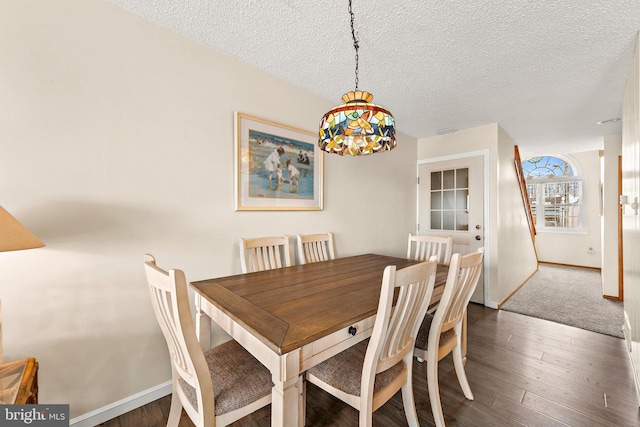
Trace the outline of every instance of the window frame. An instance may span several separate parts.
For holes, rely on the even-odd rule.
[[[533,210],[534,205],[536,210],[534,213],[536,230],[540,232],[576,234],[585,233],[587,229],[586,224],[584,178],[579,174],[574,162],[568,160],[556,155],[535,156],[538,157],[549,157],[558,159],[568,164],[573,171],[573,175],[556,176],[546,177],[531,177],[525,178],[525,186],[536,185],[536,199],[534,203],[527,188],[527,195]],[[545,204],[545,190],[547,184],[567,183],[568,182],[579,182],[579,200],[578,204],[564,203]],[[578,227],[568,227],[546,226],[546,210],[550,208],[565,208],[567,207],[577,207],[579,212],[577,216]],[[529,158],[521,163],[530,162]]]

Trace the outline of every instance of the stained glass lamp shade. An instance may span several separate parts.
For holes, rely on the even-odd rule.
[[[335,107],[325,114],[320,122],[319,133],[319,146],[324,152],[355,156],[374,154],[378,152],[391,150],[396,146],[395,133],[395,120],[389,111],[382,107],[371,103],[373,95],[367,92],[357,90],[346,93],[342,98],[344,104]]]

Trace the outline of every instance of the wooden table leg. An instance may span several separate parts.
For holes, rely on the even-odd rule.
[[[203,311],[201,307],[202,301],[202,297],[196,293],[195,297],[196,319],[196,331],[201,348],[205,351],[209,350],[211,348],[210,344],[211,328],[211,318]]]
[[[298,386],[297,384],[298,392],[298,426],[303,427],[306,421],[306,383],[304,380],[304,373],[301,373],[298,378]]]
[[[271,417],[271,423],[272,427],[297,427],[300,422],[299,412],[300,398],[299,385],[300,349],[293,352],[280,356],[280,362],[278,372],[272,372],[272,379],[274,386],[272,390]]]

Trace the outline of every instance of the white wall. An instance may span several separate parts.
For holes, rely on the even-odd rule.
[[[40,402],[70,404],[72,418],[165,382],[170,378],[168,353],[151,308],[142,266],[144,252],[155,254],[161,267],[185,269],[188,281],[239,273],[236,239],[241,236],[279,235],[331,230],[335,233],[338,257],[367,252],[404,256],[407,235],[415,223],[415,140],[400,134],[396,150],[367,158],[325,157],[325,210],[317,212],[234,212],[233,112],[239,111],[315,132],[321,115],[335,103],[317,97],[159,27],[101,0],[27,0],[0,4],[0,203],[48,245],[41,249],[0,254],[0,296],[2,300],[5,360],[34,355],[40,361]]]
[[[513,165],[514,153],[513,148],[514,142],[497,124],[493,123],[448,134],[418,139],[417,160],[458,155],[471,152],[487,151],[489,158],[489,199],[488,216],[485,220],[486,233],[485,235],[487,255],[489,266],[489,301],[485,300],[485,305],[496,306],[538,268],[533,245],[530,237]]]
[[[598,150],[591,151],[574,153],[562,156],[573,161],[580,170],[583,180],[583,205],[585,217],[585,227],[583,231],[575,232],[567,232],[547,231],[537,228],[536,245],[539,261],[587,267],[601,268],[601,219],[600,215],[601,209],[600,202],[600,160]]]
[[[604,136],[604,147],[602,160],[603,168],[601,172],[603,185],[603,215],[601,219],[601,266],[601,270],[603,286],[603,295],[614,297],[619,297],[618,279],[619,275],[619,255],[618,240],[619,220],[618,216],[619,204],[618,173],[618,158],[621,154],[622,144],[622,138],[620,134]]]
[[[515,142],[502,128],[498,126],[498,154],[497,159],[498,169],[496,186],[498,190],[496,223],[498,254],[497,260],[498,266],[498,287],[495,300],[501,303],[537,270],[538,264],[520,188],[514,162],[515,158],[514,148]]]

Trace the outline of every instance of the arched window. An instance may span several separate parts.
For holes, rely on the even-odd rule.
[[[537,229],[556,229],[575,230],[583,228],[582,211],[582,180],[576,175],[574,167],[565,160],[550,156],[542,156],[529,159],[521,163],[527,186],[527,190],[535,223]]]

